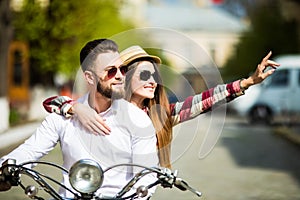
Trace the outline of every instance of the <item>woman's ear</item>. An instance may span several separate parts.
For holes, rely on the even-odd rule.
[[[84,76],[89,85],[95,85],[96,83],[95,84],[95,79],[92,72],[90,71],[85,71],[84,74]]]

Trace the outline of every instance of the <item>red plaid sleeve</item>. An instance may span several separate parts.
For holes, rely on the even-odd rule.
[[[242,95],[245,93],[241,89],[239,84],[241,80],[238,80],[231,83],[218,85],[194,96],[187,97],[183,102],[178,102],[170,105],[171,114],[173,119],[173,125],[189,120],[203,113],[210,111],[214,106],[218,106],[227,102],[231,101],[237,97]]]
[[[52,113],[54,112],[67,118],[71,117],[72,115],[69,111],[75,101],[69,97],[67,96],[52,96],[54,97],[50,97],[43,101],[43,106],[47,112]]]

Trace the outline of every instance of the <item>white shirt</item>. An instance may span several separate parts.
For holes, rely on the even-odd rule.
[[[158,166],[158,162],[155,130],[150,119],[142,110],[122,99],[119,100],[114,100],[110,108],[106,111],[99,114],[105,119],[107,124],[111,129],[110,135],[102,136],[101,135],[95,136],[84,129],[76,117],[68,119],[53,113],[47,116],[35,133],[23,144],[7,155],[0,159],[1,163],[8,158],[12,158],[16,159],[18,163],[40,159],[55,147],[59,141],[63,156],[63,166],[68,169],[77,161],[86,158],[96,160],[101,166],[104,169],[115,164],[126,163],[132,163],[144,165],[149,167]],[[104,181],[102,187],[96,192],[106,195],[113,195],[120,191],[134,175],[134,171],[142,170],[130,167],[124,167],[111,170],[104,174]],[[140,182],[140,184],[147,185],[155,181],[155,175],[150,175]],[[63,184],[69,187],[68,175],[63,173]],[[88,95],[86,95],[77,101],[88,105]],[[62,190],[62,195],[66,197],[72,197],[71,193]]]

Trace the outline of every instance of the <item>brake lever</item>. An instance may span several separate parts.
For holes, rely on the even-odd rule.
[[[184,180],[180,178],[176,178],[175,182],[174,183],[175,186],[179,189],[183,191],[189,190],[191,192],[195,194],[199,197],[203,196],[202,195],[202,193],[189,186]]]
[[[163,187],[167,187],[172,188],[173,185],[179,189],[183,191],[189,190],[191,192],[195,194],[199,197],[203,196],[202,195],[202,193],[189,186],[183,179],[177,177],[178,173],[178,172],[176,169],[173,173],[170,169],[166,168],[162,168],[161,171],[163,175],[158,176],[158,177],[161,182],[161,186]]]

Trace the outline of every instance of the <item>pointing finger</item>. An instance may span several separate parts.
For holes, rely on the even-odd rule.
[[[271,56],[272,55],[272,51],[270,51],[266,57],[264,57],[263,61],[267,61]]]

